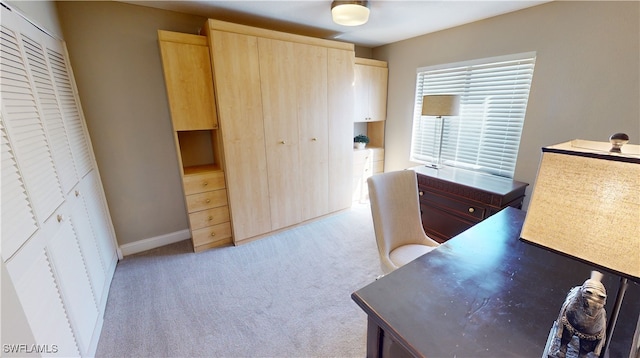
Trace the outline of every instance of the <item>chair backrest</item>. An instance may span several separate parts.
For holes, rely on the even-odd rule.
[[[427,236],[423,229],[420,214],[419,200],[416,173],[412,170],[403,170],[378,174],[368,177],[368,184],[372,216],[378,249],[383,263],[389,259],[389,253],[400,246],[410,244],[419,244],[433,246],[439,245]]]

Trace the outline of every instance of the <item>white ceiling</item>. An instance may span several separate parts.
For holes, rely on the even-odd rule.
[[[374,47],[449,28],[545,3],[552,0],[530,1],[526,0],[470,1],[446,0],[437,1],[433,0],[370,0],[370,19],[365,25],[352,27],[338,25],[332,22],[330,10],[332,0],[322,0],[272,1],[268,0],[256,1],[237,0],[235,1],[122,1],[133,4],[175,11],[212,18],[282,31],[296,32],[304,35],[341,40],[365,47]]]

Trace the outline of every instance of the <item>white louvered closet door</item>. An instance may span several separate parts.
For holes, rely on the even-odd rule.
[[[64,43],[48,35],[20,16],[2,6],[2,30],[0,38],[0,92],[2,103],[0,120],[2,164],[2,256],[37,344],[42,345],[55,356],[93,356],[97,347],[109,286],[117,261],[114,232],[92,153]]]

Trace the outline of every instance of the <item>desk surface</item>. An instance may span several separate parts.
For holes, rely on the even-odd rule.
[[[549,332],[569,289],[582,284],[590,275],[592,267],[520,241],[519,237],[525,213],[517,209],[507,208],[443,244],[437,249],[400,268],[352,294],[352,299],[369,315],[369,322],[375,324],[413,355],[428,357],[541,357]],[[640,285],[630,282],[610,347],[610,357],[627,357],[640,311]],[[611,312],[620,277],[605,273],[603,281],[608,293],[607,312]]]

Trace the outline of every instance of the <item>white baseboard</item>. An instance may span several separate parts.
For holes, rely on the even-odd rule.
[[[183,230],[158,236],[141,240],[119,246],[123,256],[134,254],[163,246],[191,238],[191,234],[189,229]]]

